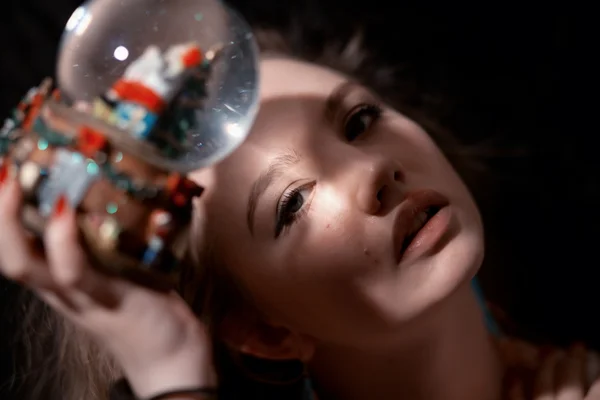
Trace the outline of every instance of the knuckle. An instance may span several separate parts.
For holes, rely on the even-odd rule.
[[[77,241],[77,230],[72,227],[70,223],[51,221],[47,226],[44,235],[44,241],[51,249],[60,251],[72,247]]]
[[[6,265],[3,264],[2,272],[7,278],[17,282],[28,283],[31,277],[31,260],[27,257],[23,257],[14,260]]]
[[[83,272],[81,266],[77,265],[61,265],[57,270],[54,277],[56,284],[65,289],[73,289],[77,288],[81,285],[83,278]]]
[[[5,201],[4,200],[1,196],[0,199],[0,221],[5,221],[9,218],[8,217],[10,214],[9,210],[6,209],[8,208],[4,206]]]
[[[13,215],[18,207],[20,202],[19,194],[18,196],[17,188],[13,182],[8,182],[2,189],[0,196],[0,216],[4,217]]]
[[[3,195],[1,199],[0,197],[0,222],[3,226],[6,222],[16,219],[13,211],[10,207],[6,206],[6,202],[4,198],[4,196]]]

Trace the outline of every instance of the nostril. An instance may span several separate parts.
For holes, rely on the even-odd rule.
[[[395,171],[393,177],[394,181],[401,181],[402,179],[402,175],[399,171]]]
[[[378,202],[381,203],[383,199],[384,195],[384,192],[386,187],[384,186],[377,192],[376,197]]]

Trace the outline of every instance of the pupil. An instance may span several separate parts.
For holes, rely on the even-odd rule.
[[[348,123],[347,130],[348,138],[353,139],[358,136],[368,128],[369,120],[370,117],[363,112],[360,112],[351,117]]]
[[[303,197],[299,194],[296,194],[291,201],[289,206],[290,210],[289,211],[293,213],[298,212],[301,208],[303,205],[304,201]]]

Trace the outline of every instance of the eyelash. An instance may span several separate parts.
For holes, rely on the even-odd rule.
[[[345,138],[350,142],[354,141],[355,139],[369,129],[374,123],[378,121],[382,114],[382,109],[380,105],[363,103],[354,107],[349,111],[344,119],[343,128]],[[290,211],[293,202],[301,192],[314,186],[314,182],[312,182],[288,191],[283,194],[278,204],[275,232],[275,238],[277,238],[283,233],[285,229],[289,229],[294,223],[299,221],[308,211],[307,199],[305,198],[298,211]],[[365,117],[372,118],[367,124],[360,118]],[[350,132],[354,128],[358,128],[359,132]],[[355,124],[362,124],[362,126]]]
[[[382,107],[376,104],[368,104],[364,103],[356,106],[350,110],[344,119],[343,127],[342,127],[345,139],[351,142],[353,141],[366,131],[375,123],[379,120],[383,112]],[[367,124],[361,119],[364,117],[371,118],[371,119]],[[358,128],[359,132],[352,132],[352,128]]]
[[[300,206],[300,209],[296,211],[290,211],[290,209],[293,205],[295,199],[305,190],[310,189],[310,191],[316,182],[311,182],[297,187],[291,190],[284,192],[279,202],[279,205],[277,209],[277,214],[275,232],[275,238],[277,238],[283,233],[285,229],[291,227],[296,222],[300,220],[307,213],[309,208],[307,202],[309,201],[308,196],[303,198],[303,202]]]

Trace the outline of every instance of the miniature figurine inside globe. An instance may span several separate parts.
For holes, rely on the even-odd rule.
[[[258,51],[248,24],[231,9],[218,0],[92,0],[78,8],[67,23],[60,51],[57,72],[58,86],[64,99],[91,108],[93,115],[116,127],[118,131],[108,132],[109,140],[116,140],[128,147],[136,146],[146,162],[165,169],[186,172],[216,163],[235,149],[246,137],[256,114],[258,105]]]

